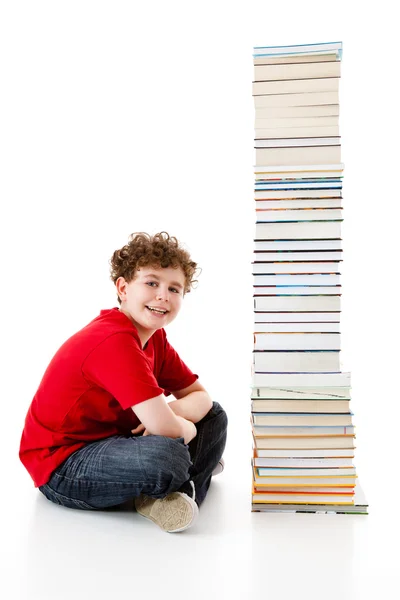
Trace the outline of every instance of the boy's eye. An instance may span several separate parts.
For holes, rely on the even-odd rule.
[[[145,283],[148,284],[146,285],[152,286],[152,284],[157,285],[157,282],[151,281]],[[179,294],[179,290],[178,290],[175,288],[169,288],[174,292]]]

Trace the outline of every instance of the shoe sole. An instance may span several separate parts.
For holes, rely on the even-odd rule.
[[[180,532],[190,527],[194,522],[198,515],[198,507],[194,500],[184,493],[178,492],[174,492],[162,499],[157,499],[153,502],[148,498],[143,499],[140,497],[136,499],[135,504],[137,512],[144,517],[151,520],[155,523],[163,530],[170,533]]]

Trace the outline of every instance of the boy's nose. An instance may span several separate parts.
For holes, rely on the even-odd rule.
[[[160,300],[160,301],[167,300],[168,300],[168,293],[167,291],[163,292],[160,290],[159,289],[157,296],[156,294],[156,298]]]

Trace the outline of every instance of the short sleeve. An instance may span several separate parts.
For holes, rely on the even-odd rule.
[[[193,373],[182,360],[165,337],[165,346],[164,359],[159,373],[157,379],[159,385],[163,387],[165,395],[169,396],[172,391],[183,389],[189,386],[198,379],[198,375]]]
[[[164,390],[160,388],[152,370],[151,366],[140,345],[138,340],[130,333],[119,332],[110,336],[104,340],[94,349],[90,353],[83,363],[82,372],[86,380],[108,391],[118,402],[122,408],[126,409],[141,402],[163,394]]]

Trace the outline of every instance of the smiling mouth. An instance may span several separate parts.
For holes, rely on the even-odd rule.
[[[152,308],[146,305],[146,308],[151,312],[160,315],[164,315],[168,313],[170,311],[164,310],[163,310]]]

